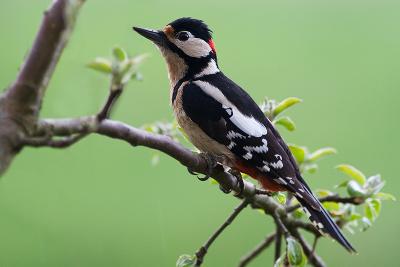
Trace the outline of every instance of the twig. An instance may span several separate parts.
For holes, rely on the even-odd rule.
[[[331,196],[324,197],[319,199],[320,202],[332,202],[349,204],[358,205],[363,204],[365,200],[363,198],[359,197],[341,197],[337,195],[329,195]],[[301,207],[299,204],[295,204],[297,205],[290,206],[286,208],[286,212],[289,213],[290,213]]]
[[[101,121],[105,119],[108,119],[112,108],[118,99],[121,94],[123,89],[122,86],[118,87],[117,89],[113,89],[113,87],[112,85],[110,90],[109,95],[105,104],[101,110],[97,115],[98,122],[99,121]]]
[[[275,240],[276,233],[271,233],[273,234],[268,235],[264,240],[251,251],[240,260],[238,267],[245,267],[263,251],[268,248],[271,243]]]
[[[282,233],[282,228],[277,225],[275,240],[275,247],[274,258],[274,262],[275,262],[279,259],[281,254],[282,241],[283,231]]]
[[[24,138],[23,141],[22,141],[24,145],[34,147],[43,147],[43,146],[55,148],[66,148],[76,143],[87,135],[88,134],[76,134],[74,135],[69,136],[65,137],[62,137],[58,139],[55,139],[47,137],[40,138],[42,137]]]
[[[307,257],[310,264],[315,267],[326,267],[326,265],[322,260],[313,250],[301,234],[295,229],[294,228],[291,232],[292,235],[298,240],[302,247],[304,252]]]
[[[234,210],[232,213],[226,220],[217,230],[216,232],[211,235],[211,236],[202,247],[199,248],[195,255],[196,255],[196,261],[195,266],[200,266],[203,262],[205,256],[209,248],[219,235],[223,232],[225,228],[231,224],[238,215],[249,203],[248,199],[244,199]]]

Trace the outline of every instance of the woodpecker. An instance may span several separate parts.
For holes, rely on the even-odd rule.
[[[282,191],[289,191],[295,196],[314,225],[319,231],[330,236],[350,252],[357,252],[346,239],[334,221],[313,193],[301,175],[296,162],[287,145],[273,125],[246,91],[226,76],[218,67],[216,47],[212,38],[212,31],[203,21],[187,17],[178,19],[168,24],[161,30],[156,30],[133,27],[136,32],[153,42],[158,48],[165,59],[167,64],[171,95],[171,103],[178,123],[186,133],[192,143],[201,151],[221,159],[220,163],[236,171],[245,173],[258,181],[264,189],[271,192]]]

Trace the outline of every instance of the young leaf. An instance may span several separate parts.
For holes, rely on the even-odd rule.
[[[305,164],[304,168],[303,166],[304,171],[306,171],[312,174],[316,172],[318,169],[318,165],[314,163],[310,164]]]
[[[279,114],[283,112],[283,111],[296,104],[300,102],[302,102],[302,100],[298,98],[294,97],[290,97],[285,99],[278,104],[276,106],[273,111],[273,116],[275,117]]]
[[[306,256],[305,256],[301,245],[294,238],[290,237],[286,238],[287,244],[287,254],[289,262],[291,266],[296,266],[301,267],[305,265],[306,261]]]
[[[366,217],[362,217],[361,221],[362,231],[366,231],[368,228],[372,226],[372,225],[371,221],[367,218]]]
[[[282,117],[273,121],[274,124],[276,125],[280,125],[284,127],[289,131],[294,131],[296,128],[295,123],[288,117]]]
[[[379,192],[375,194],[375,196],[383,200],[389,200],[396,201],[396,199],[392,194],[381,192]]]
[[[340,183],[341,184],[335,185],[334,189],[335,188],[337,188],[346,187],[349,181],[347,180]]]
[[[196,259],[196,257],[191,255],[184,254],[179,257],[176,263],[176,267],[187,267],[194,266]]]
[[[98,57],[93,61],[91,63],[87,64],[87,67],[105,73],[109,74],[112,73],[112,63],[107,59]]]
[[[286,196],[285,194],[280,192],[275,192],[277,193],[273,193],[273,197],[276,201],[282,205],[286,203]]]
[[[284,261],[286,257],[286,255],[282,255],[282,256],[278,258],[274,264],[274,267],[284,267]]]
[[[347,187],[348,194],[353,197],[365,197],[366,193],[364,190],[356,181],[352,180],[348,182]]]
[[[114,58],[118,60],[116,61],[123,62],[127,59],[127,54],[124,49],[123,49],[119,47],[114,47],[113,52]]]
[[[293,144],[289,144],[289,148],[295,158],[300,165],[304,160],[307,153],[307,151],[305,147],[301,147]]]
[[[366,181],[366,177],[365,176],[361,171],[350,165],[345,164],[341,164],[336,167],[338,170],[344,173],[350,177],[358,182],[359,184],[364,185]]]
[[[325,147],[327,148],[322,148],[317,150],[309,155],[308,158],[309,161],[315,161],[321,158],[326,156],[335,154],[337,153],[336,149],[329,147]]]
[[[366,182],[365,187],[370,194],[375,194],[377,193],[384,187],[385,183],[386,182],[382,181],[381,177],[378,173],[378,175],[375,175],[368,178]]]

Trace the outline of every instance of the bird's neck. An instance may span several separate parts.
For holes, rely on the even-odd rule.
[[[189,80],[199,78],[202,76],[213,74],[220,72],[217,62],[216,57],[211,55],[207,57],[199,58],[183,58],[175,53],[168,51],[162,51],[167,64],[168,71],[168,75],[170,82],[170,86],[172,90],[177,84],[183,80]]]

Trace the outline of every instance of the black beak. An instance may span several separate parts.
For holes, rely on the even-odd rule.
[[[137,27],[133,27],[134,32],[135,31],[144,37],[150,40],[156,44],[158,45],[162,45],[164,43],[165,39],[164,33],[161,31],[149,29],[146,29]]]

